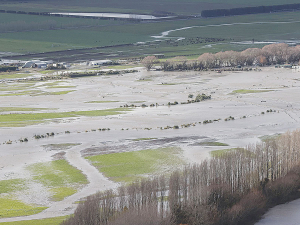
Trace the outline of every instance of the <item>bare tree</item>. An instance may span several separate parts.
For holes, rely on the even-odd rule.
[[[149,71],[154,65],[157,61],[157,58],[154,56],[148,56],[144,58],[141,62],[145,68]]]

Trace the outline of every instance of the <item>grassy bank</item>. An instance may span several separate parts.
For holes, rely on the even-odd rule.
[[[95,167],[107,177],[117,182],[131,182],[146,175],[158,173],[166,172],[175,168],[179,166],[183,165],[184,161],[180,159],[179,155],[181,151],[179,148],[169,147],[171,148],[166,148],[152,149],[139,151],[119,153],[91,156],[86,157]]]
[[[115,108],[117,109],[97,110],[85,111],[63,112],[41,113],[37,113],[9,114],[5,114],[1,115],[0,120],[0,127],[13,127],[24,126],[41,123],[54,119],[58,119],[76,117],[84,116],[93,117],[100,116],[117,115],[123,113],[127,111],[130,111],[130,109],[122,108]]]

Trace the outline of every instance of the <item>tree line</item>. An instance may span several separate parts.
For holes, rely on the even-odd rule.
[[[78,206],[73,216],[62,223],[64,225],[86,225],[90,224],[97,225],[136,225],[141,224],[146,225],[150,224],[173,225],[183,224],[196,225],[202,224],[209,225],[224,225],[253,224],[269,207],[300,197],[299,191],[300,185],[300,130],[283,134],[276,138],[271,138],[255,145],[250,145],[243,149],[237,149],[223,152],[208,159],[199,164],[190,165],[181,170],[175,171],[168,177],[164,175],[138,181],[126,186],[122,185],[116,190],[110,190],[90,196]]]
[[[267,13],[285,11],[290,11],[299,10],[300,8],[300,4],[286,4],[282,5],[275,5],[267,6],[247,7],[236,8],[226,9],[220,9],[208,10],[204,10],[201,12],[201,16],[204,17],[213,17],[230,16],[239,15],[252,14]]]
[[[276,43],[267,45],[262,48],[249,48],[241,52],[233,51],[227,51],[215,53],[205,53],[201,55],[195,60],[189,60],[185,57],[181,56],[170,59],[160,62],[162,71],[189,70],[203,70],[220,68],[224,67],[249,66],[257,65],[261,66],[279,64],[283,64],[287,63],[292,64],[297,63],[298,65],[300,58],[300,45],[294,46],[290,46],[284,43]],[[146,56],[141,62],[149,71],[154,65],[159,63],[158,59],[154,56]]]

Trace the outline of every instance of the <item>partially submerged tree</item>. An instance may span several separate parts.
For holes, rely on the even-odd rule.
[[[141,62],[145,68],[149,71],[157,61],[157,58],[154,56],[148,56],[144,58]]]

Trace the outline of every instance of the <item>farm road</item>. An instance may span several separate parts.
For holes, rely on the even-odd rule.
[[[31,220],[48,218],[69,215],[73,213],[77,206],[78,205],[74,203],[77,201],[100,190],[104,190],[117,187],[117,184],[111,181],[106,178],[94,167],[88,163],[85,159],[81,157],[80,151],[86,148],[91,146],[91,143],[73,147],[66,151],[66,160],[73,166],[81,170],[83,174],[88,178],[89,184],[74,195],[68,197],[63,200],[58,202],[54,202],[49,208],[45,210],[40,213],[34,215],[18,217],[10,218],[6,218],[0,219],[0,223],[3,222],[9,222],[25,220]]]

